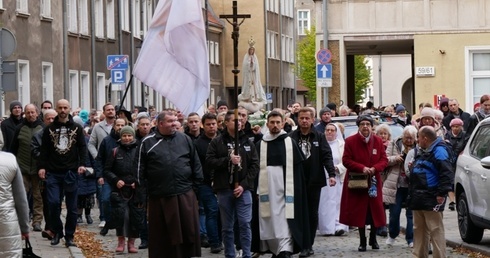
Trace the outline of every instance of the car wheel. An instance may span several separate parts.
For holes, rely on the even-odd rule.
[[[477,226],[473,223],[470,217],[470,213],[469,212],[467,199],[465,193],[463,192],[458,199],[457,211],[458,217],[458,224],[460,235],[463,241],[470,243],[475,244],[480,242],[483,236],[484,229]]]

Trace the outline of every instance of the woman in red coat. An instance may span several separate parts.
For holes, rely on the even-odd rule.
[[[372,132],[374,121],[369,115],[361,115],[357,121],[357,125],[359,128],[359,133],[348,137],[345,142],[345,148],[342,161],[347,170],[341,200],[340,223],[359,228],[360,244],[358,251],[362,252],[366,251],[366,244],[365,225],[370,224],[371,226],[369,244],[374,249],[380,249],[376,239],[376,227],[380,227],[386,224],[382,196],[382,183],[380,174],[385,168],[388,162],[384,146],[382,140]],[[376,197],[372,194],[368,194],[368,190],[372,185],[372,180],[369,178],[369,185],[368,189],[348,189],[349,173],[354,172],[367,174],[376,179]]]

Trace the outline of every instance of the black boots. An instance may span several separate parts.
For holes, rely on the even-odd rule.
[[[365,252],[366,250],[366,243],[365,228],[359,228],[360,244],[358,248],[358,251],[361,252]]]
[[[372,225],[371,224],[371,229],[370,233],[369,244],[372,248],[373,249],[379,249],[379,244],[377,243],[376,236],[376,228]]]

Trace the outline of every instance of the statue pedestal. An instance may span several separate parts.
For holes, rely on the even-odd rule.
[[[264,104],[265,103],[259,102],[253,102],[247,101],[249,102],[244,101],[240,101],[238,104],[239,107],[242,107],[246,109],[251,113],[255,113],[263,108]]]

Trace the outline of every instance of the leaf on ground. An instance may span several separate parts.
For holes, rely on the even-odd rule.
[[[85,257],[89,258],[110,257],[114,257],[114,254],[105,250],[104,250],[103,246],[102,241],[95,238],[96,233],[87,231],[82,228],[77,227],[74,237],[74,242],[76,243],[77,247],[81,249]]]

